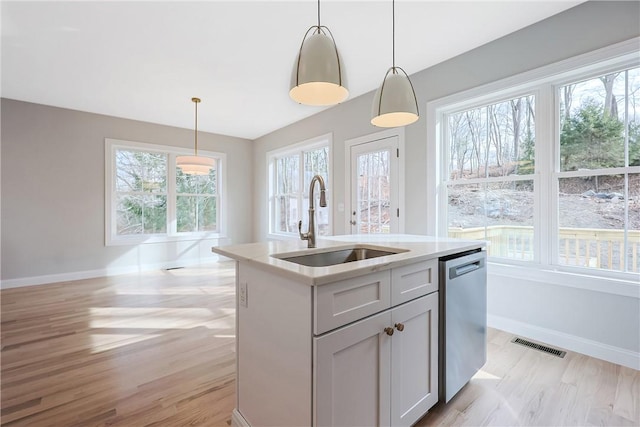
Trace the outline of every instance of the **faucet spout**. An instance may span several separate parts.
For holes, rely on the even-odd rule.
[[[299,221],[298,226],[300,238],[308,241],[308,248],[315,248],[316,244],[316,224],[315,226],[314,190],[316,182],[320,185],[320,207],[327,207],[326,196],[325,194],[326,190],[324,179],[319,175],[315,175],[310,182],[309,195],[309,214],[308,229],[307,233],[302,233],[302,221]]]
[[[326,207],[327,205],[325,191],[326,191],[324,187],[322,186],[321,185],[320,202],[320,207]]]

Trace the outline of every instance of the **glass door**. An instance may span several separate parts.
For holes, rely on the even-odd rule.
[[[399,209],[398,160],[399,156],[398,143],[398,135],[352,146],[350,155],[351,198],[350,216],[351,234],[399,233]]]

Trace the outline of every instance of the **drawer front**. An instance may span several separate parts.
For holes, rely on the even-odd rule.
[[[391,306],[391,271],[387,270],[349,279],[342,281],[315,287],[314,328],[314,333],[318,335],[386,309]]]
[[[392,306],[394,306],[438,290],[438,259],[434,259],[392,269],[392,278],[393,286],[391,290],[391,300]]]

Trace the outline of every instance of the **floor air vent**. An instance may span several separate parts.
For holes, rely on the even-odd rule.
[[[512,339],[511,342],[541,351],[558,357],[563,358],[567,352],[556,349],[528,341],[521,338],[517,338]]]

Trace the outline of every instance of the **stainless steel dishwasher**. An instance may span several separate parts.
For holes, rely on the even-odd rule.
[[[439,268],[440,284],[440,387],[439,400],[447,402],[457,393],[486,362],[487,314],[486,251],[476,251],[459,254],[448,257],[440,258]]]

